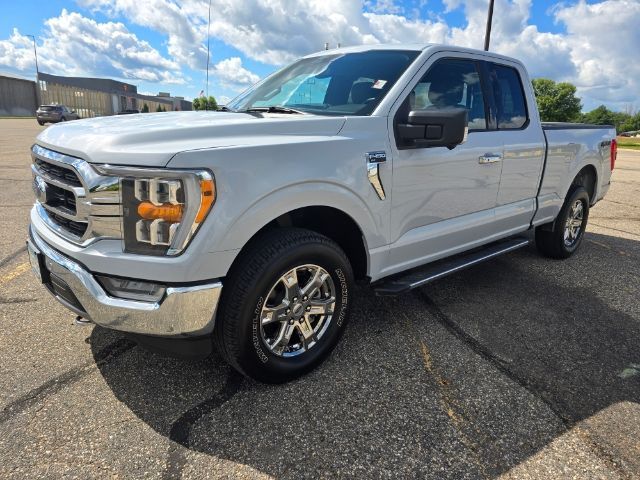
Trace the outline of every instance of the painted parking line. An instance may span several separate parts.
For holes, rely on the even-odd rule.
[[[31,268],[29,262],[25,262],[16,266],[13,270],[4,275],[0,276],[0,286],[4,285],[10,282],[18,277]]]

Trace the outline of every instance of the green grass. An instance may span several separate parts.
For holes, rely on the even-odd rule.
[[[640,138],[634,137],[617,137],[617,140],[619,148],[632,149],[636,150],[640,150]]]

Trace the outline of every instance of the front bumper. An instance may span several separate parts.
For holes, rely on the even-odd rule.
[[[189,337],[209,334],[213,330],[215,315],[220,297],[222,286],[220,281],[192,286],[178,286],[168,287],[162,300],[155,302],[147,302],[116,298],[108,294],[89,271],[79,264],[50,247],[31,227],[27,245],[33,258],[40,258],[38,267],[44,284],[59,302],[77,314],[106,328],[147,335]]]

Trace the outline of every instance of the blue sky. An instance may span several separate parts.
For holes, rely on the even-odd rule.
[[[49,73],[118,78],[136,84],[141,92],[169,91],[192,99],[205,87],[207,0],[23,0],[15,3],[3,0],[6,6],[0,20],[0,70],[34,78],[35,68],[27,34],[36,35],[41,70]],[[209,92],[224,102],[282,65],[300,56],[322,48],[324,43],[350,45],[362,43],[415,42],[437,42],[482,48],[487,0],[260,0],[212,0],[212,25],[210,37],[210,73]],[[628,54],[616,53],[621,45],[640,45],[640,0],[576,0],[557,2],[542,0],[496,0],[492,49],[524,60],[533,75],[576,83],[586,110],[601,104],[620,110],[640,108],[640,62],[627,62]]]

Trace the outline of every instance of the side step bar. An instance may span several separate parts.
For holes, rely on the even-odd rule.
[[[465,253],[404,272],[382,280],[372,286],[377,296],[388,296],[397,295],[418,287],[422,286],[446,276],[512,251],[527,246],[530,242],[529,238],[519,237],[514,237],[492,243],[484,247]]]

